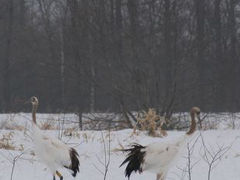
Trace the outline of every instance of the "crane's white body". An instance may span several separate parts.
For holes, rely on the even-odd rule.
[[[125,176],[129,178],[132,172],[137,171],[141,172],[144,171],[149,171],[153,172],[157,174],[157,180],[165,180],[166,176],[167,173],[172,164],[174,164],[180,153],[182,149],[193,135],[196,129],[196,122],[195,118],[198,118],[200,121],[200,109],[197,107],[193,107],[190,112],[191,118],[191,123],[189,131],[183,136],[177,139],[177,140],[170,143],[164,143],[162,142],[158,143],[154,143],[147,146],[143,146],[139,144],[132,145],[132,148],[128,149],[124,149],[123,151],[128,152],[128,153],[127,157],[120,166],[121,166],[126,163],[128,163],[125,170]]]
[[[164,142],[159,143],[155,143],[148,145],[145,150],[144,148],[145,153],[144,162],[142,165],[142,170],[145,171],[149,171],[161,175],[162,179],[164,179],[169,169],[176,161],[177,160],[180,153],[183,148],[188,141],[191,136],[187,135],[184,135],[184,136],[171,143],[162,143]]]
[[[50,137],[46,135],[33,123],[32,126],[33,141],[35,146],[35,150],[41,161],[46,164],[51,171],[53,175],[56,173],[57,169],[65,166],[69,167],[71,163],[71,160],[69,152],[69,147],[65,144],[56,138]]]

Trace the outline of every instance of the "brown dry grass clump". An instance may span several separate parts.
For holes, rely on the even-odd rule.
[[[17,125],[16,123],[12,123],[13,120],[11,119],[7,119],[2,121],[1,121],[0,125],[0,129],[13,130],[17,130],[22,131],[26,128],[25,127],[21,125]]]
[[[77,128],[69,128],[65,129],[63,133],[65,136],[76,137],[80,138],[80,133]]]
[[[24,146],[25,145],[21,144],[17,147],[14,145],[13,140],[14,132],[8,132],[10,133],[3,134],[1,138],[0,139],[0,149],[11,150],[24,151]]]
[[[134,129],[134,134],[136,131],[137,126],[139,126],[139,129],[143,131],[147,131],[149,136],[158,137],[166,136],[167,134],[167,133],[163,128],[162,130],[162,126],[164,123],[165,122],[163,118],[158,115],[154,109],[150,108],[149,108],[148,112],[143,111],[145,112],[143,114],[140,118],[139,116],[138,119],[136,127]]]
[[[54,130],[54,128],[53,123],[49,120],[47,121],[46,121],[42,123],[41,122],[40,129],[45,130]]]
[[[3,134],[1,139],[0,140],[0,149],[13,150],[15,150],[15,147],[11,142],[13,136],[13,132],[10,132],[6,134]]]

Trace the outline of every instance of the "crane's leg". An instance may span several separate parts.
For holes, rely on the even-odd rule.
[[[63,180],[63,176],[61,175],[62,174],[57,171],[56,172],[56,175],[61,179],[59,180]]]
[[[55,178],[55,175],[53,175],[53,180],[57,180]]]
[[[157,174],[156,179],[157,180],[165,180],[165,176],[161,173],[159,174]]]

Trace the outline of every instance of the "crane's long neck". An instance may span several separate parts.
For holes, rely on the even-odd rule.
[[[196,128],[195,114],[196,113],[191,113],[191,125],[189,131],[185,134],[187,135],[191,135],[195,132]]]
[[[39,105],[33,105],[32,108],[32,119],[34,124],[36,125],[36,113],[38,106]]]

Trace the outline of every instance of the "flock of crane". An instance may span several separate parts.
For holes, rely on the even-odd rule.
[[[185,146],[189,139],[194,133],[196,130],[196,118],[200,121],[200,109],[197,107],[193,107],[190,112],[191,120],[191,125],[189,131],[185,135],[178,139],[174,142],[170,143],[155,143],[144,146],[138,144],[134,144],[130,147],[132,148],[121,150],[128,153],[126,158],[120,166],[127,164],[125,171],[125,176],[129,179],[132,172],[135,171],[140,173],[144,171],[150,171],[156,173],[156,180],[165,180],[169,169],[176,160],[178,156],[181,149]],[[58,169],[63,167],[68,169],[72,171],[72,175],[74,178],[79,171],[80,162],[79,161],[79,156],[76,150],[68,146],[64,143],[57,139],[46,135],[41,131],[37,125],[36,118],[36,113],[38,106],[39,102],[36,96],[29,99],[32,104],[32,115],[33,141],[35,146],[35,150],[40,159],[45,163],[52,173],[54,180],[56,175],[62,180],[63,180],[63,176],[61,174]]]

